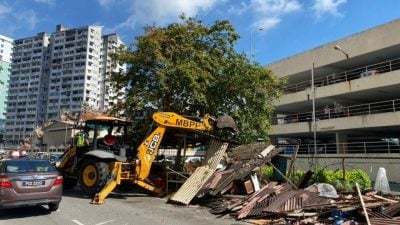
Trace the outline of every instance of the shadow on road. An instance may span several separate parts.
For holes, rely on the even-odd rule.
[[[129,197],[156,197],[139,189],[134,188],[136,189],[126,190],[127,189],[121,190],[117,188],[111,193],[107,196],[107,199],[126,199]],[[93,197],[89,196],[82,191],[77,185],[73,188],[64,190],[63,196],[66,196],[76,198],[86,199],[91,200],[92,198]]]
[[[50,212],[46,206],[34,206],[32,207],[26,207],[7,209],[1,209],[0,212],[0,220],[8,219],[23,218],[28,217],[41,216],[50,214]]]

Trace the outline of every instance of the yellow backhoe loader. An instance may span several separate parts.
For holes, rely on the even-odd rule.
[[[231,116],[222,116],[215,120],[211,116],[207,115],[199,120],[190,119],[172,112],[158,112],[153,114],[153,119],[157,126],[145,139],[136,150],[124,144],[127,142],[127,128],[131,122],[113,117],[101,115],[95,115],[85,118],[85,124],[81,134],[76,138],[75,145],[67,149],[64,154],[61,162],[58,166],[58,170],[64,175],[64,186],[74,186],[77,182],[84,192],[93,198],[92,203],[97,204],[102,204],[109,193],[110,193],[122,182],[126,182],[138,185],[161,196],[163,191],[155,186],[148,178],[151,167],[167,129],[178,129],[196,131],[211,131],[215,129],[229,129],[237,132],[237,127]],[[115,140],[110,141],[109,135],[114,135]]]

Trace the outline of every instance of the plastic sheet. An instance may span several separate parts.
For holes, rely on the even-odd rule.
[[[374,189],[377,191],[381,191],[383,193],[388,193],[390,192],[390,188],[386,173],[386,169],[382,167],[380,167],[377,174],[375,181]]]
[[[339,197],[336,190],[332,185],[325,183],[317,183],[319,184],[315,184],[305,189],[312,192],[316,191],[315,190],[315,187],[318,192],[319,192],[319,196],[324,197],[333,198],[337,198]]]

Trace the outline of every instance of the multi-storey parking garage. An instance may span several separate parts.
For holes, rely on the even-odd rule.
[[[267,65],[268,69],[272,70],[274,74],[281,78],[286,78],[287,84],[277,105],[275,118],[271,121],[272,129],[269,134],[273,144],[300,144],[301,153],[340,154],[391,154],[390,157],[397,157],[393,155],[400,152],[399,142],[400,128],[400,19],[388,23],[318,47]],[[314,77],[314,92],[312,83]],[[313,109],[313,99],[316,105]],[[315,111],[315,119],[312,115]]]

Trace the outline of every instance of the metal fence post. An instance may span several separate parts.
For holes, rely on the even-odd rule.
[[[396,112],[395,106],[395,102],[394,101],[396,100],[392,100],[393,112]]]
[[[363,143],[364,147],[364,154],[368,153],[366,151],[366,142]]]

